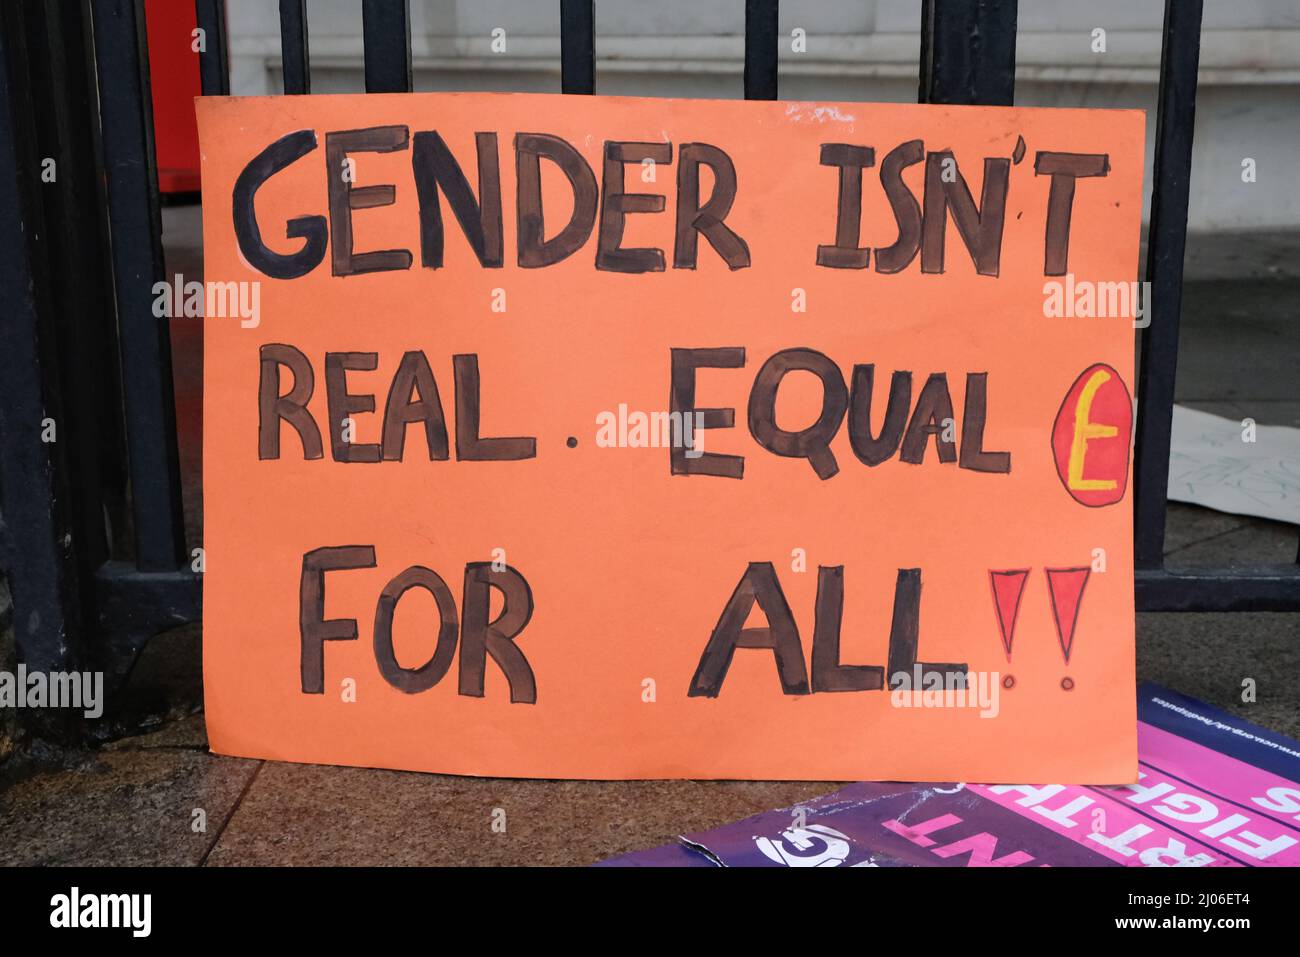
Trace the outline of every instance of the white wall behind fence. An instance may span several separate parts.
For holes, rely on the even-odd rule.
[[[1300,192],[1292,187],[1300,156],[1300,3],[1295,0],[1206,0],[1190,213],[1193,231],[1290,229],[1300,225]],[[1161,35],[1163,0],[1021,0],[1017,52],[1017,102],[1024,105],[1139,108],[1148,110],[1148,193]],[[744,0],[596,0],[597,92],[606,94],[727,98],[741,96]],[[781,0],[780,86],[782,99],[904,102],[916,99],[920,0]],[[416,90],[559,91],[559,0],[411,0],[413,58]],[[362,91],[361,4],[353,0],[307,0],[313,93]],[[277,3],[272,0],[228,0],[233,93],[246,96],[281,92]],[[1244,159],[1254,159],[1255,183],[1242,182]],[[793,33],[804,30],[806,51],[794,52]]]

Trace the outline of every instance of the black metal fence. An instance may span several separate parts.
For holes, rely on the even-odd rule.
[[[18,655],[32,669],[100,668],[120,680],[148,637],[201,616],[201,588],[184,541],[168,325],[152,314],[153,286],[164,274],[142,0],[7,0],[0,10],[0,277],[0,558],[12,592]],[[1166,0],[1146,278],[1151,284],[1151,324],[1142,332],[1136,458],[1136,600],[1143,611],[1300,611],[1300,564],[1170,571],[1163,566],[1166,495],[1203,0]],[[923,0],[919,101],[955,104],[1012,104],[1015,89],[1016,0]],[[409,0],[362,0],[366,92],[406,92],[412,89]],[[778,91],[778,0],[745,0],[744,95],[750,99],[776,99]],[[592,94],[596,86],[593,0],[560,0],[561,82],[565,94]],[[304,0],[279,0],[285,94],[309,93],[308,27]],[[224,0],[196,0],[197,19],[206,39],[200,69],[204,94],[229,92]],[[42,178],[52,160],[57,176]]]

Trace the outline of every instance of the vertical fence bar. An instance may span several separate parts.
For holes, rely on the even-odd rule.
[[[279,7],[282,59],[283,88],[285,94],[310,94],[310,82],[308,32],[305,4],[307,0],[280,0]]]
[[[410,92],[413,88],[411,54],[409,0],[362,0],[365,85],[368,93]]]
[[[97,133],[98,102],[92,95],[89,12],[81,3],[48,3],[43,0],[11,0],[10,9],[26,20],[28,93],[33,127],[23,168],[37,168],[48,162],[58,174],[39,184],[33,198],[43,217],[44,229],[33,229],[40,239],[33,257],[52,279],[40,279],[50,291],[45,323],[55,355],[45,355],[47,381],[57,372],[59,401],[58,446],[68,479],[64,489],[83,594],[86,599],[94,571],[111,556],[105,514],[111,526],[125,530],[126,459],[115,323],[104,320],[104,304],[114,297],[104,221]]]
[[[227,95],[229,91],[229,71],[226,26],[225,0],[195,0],[197,26],[203,33],[203,47],[200,54],[201,91],[203,95]]]
[[[963,2],[948,0],[924,0],[922,10],[919,103],[977,105],[1012,105],[1014,93],[1017,0],[970,0]]]
[[[566,94],[593,94],[595,74],[594,35],[594,0],[561,0],[561,66],[562,92]]]
[[[779,0],[746,0],[745,19],[744,98],[750,100],[776,100],[778,95],[778,49],[777,45]]]
[[[1166,0],[1161,62],[1152,195],[1148,240],[1146,277],[1150,284],[1149,325],[1142,332],[1136,450],[1135,563],[1138,568],[1157,568],[1163,564],[1168,474],[1186,235],[1203,0]]]
[[[120,349],[137,566],[146,572],[179,568],[184,552],[183,527],[168,322],[153,315],[154,285],[162,279],[164,270],[147,51],[142,0],[93,0],[92,5],[110,235]]]
[[[51,277],[40,278],[33,257],[38,225],[30,192],[32,171],[26,168],[19,132],[31,129],[21,35],[21,12],[16,5],[0,11],[0,243],[5,251],[0,257],[0,428],[0,569],[6,575],[14,604],[13,624],[19,661],[34,671],[59,671],[67,668],[72,658],[69,622],[76,570],[68,548],[69,528],[57,495],[59,446],[44,440],[45,420],[51,407],[49,345],[43,342],[39,300]]]

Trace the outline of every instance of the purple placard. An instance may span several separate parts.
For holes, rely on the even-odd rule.
[[[1139,688],[1139,782],[1125,786],[1005,785],[859,783],[796,806],[766,812],[715,829],[681,836],[679,843],[602,862],[607,866],[1296,866],[1300,855],[1300,744],[1153,684]]]

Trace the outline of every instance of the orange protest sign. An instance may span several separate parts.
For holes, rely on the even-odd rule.
[[[1131,422],[1143,135],[1140,112],[465,94],[200,99],[205,251],[205,690],[211,748],[232,755],[484,775],[596,778],[711,778],[1123,782],[1135,781]]]

